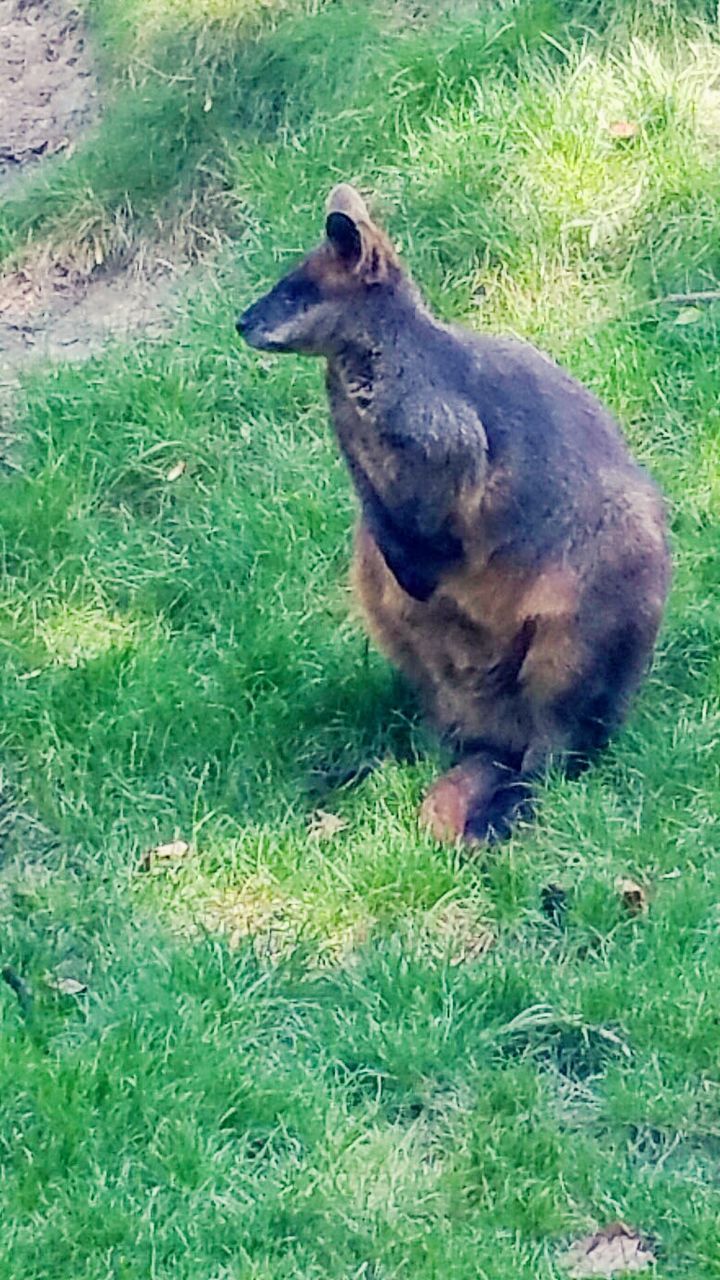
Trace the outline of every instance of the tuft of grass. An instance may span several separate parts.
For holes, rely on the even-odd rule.
[[[290,1280],[419,1280],[556,1276],[555,1258],[572,1236],[621,1217],[657,1239],[662,1280],[717,1277],[720,708],[718,304],[683,317],[662,296],[718,284],[717,136],[712,112],[718,40],[715,6],[540,2],[352,5],[140,1],[86,6],[105,84],[103,121],[73,155],[17,189],[0,210],[5,260],[43,251],[112,258],[184,224],[234,234],[164,343],[117,345],[81,368],[58,364],[27,375],[13,407],[22,469],[3,476],[0,509],[0,959],[30,987],[30,1002],[0,987],[0,1160],[4,1175],[0,1276]],[[676,579],[656,663],[625,731],[581,781],[547,780],[536,826],[473,860],[436,846],[416,829],[417,802],[442,761],[408,694],[366,642],[345,586],[354,504],[328,430],[320,369],[309,362],[259,357],[236,344],[232,316],[320,234],[325,190],[340,177],[366,187],[433,303],[445,316],[526,335],[560,358],[617,412],[633,448],[666,488],[672,520]],[[629,917],[614,885],[618,875],[643,882],[649,913]],[[148,863],[147,850],[177,838],[186,855]],[[318,808],[345,821],[334,833],[312,834]],[[608,126],[622,118],[639,125],[633,138],[617,139]],[[68,995],[62,977],[88,989]]]

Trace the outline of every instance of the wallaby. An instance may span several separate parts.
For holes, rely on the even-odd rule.
[[[583,765],[620,723],[650,661],[671,577],[663,501],[653,483],[631,457],[613,418],[590,392],[534,347],[518,339],[480,334],[440,322],[431,314],[357,190],[342,183],[328,197],[325,240],[238,319],[237,330],[256,349],[325,357],[333,425],[360,502],[352,577],[371,635],[419,691],[431,719],[461,761],[429,789],[420,817],[441,840],[491,841],[507,836],[515,819],[531,812],[532,780],[553,761]]]

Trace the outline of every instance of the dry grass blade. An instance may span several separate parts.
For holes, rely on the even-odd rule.
[[[319,841],[333,838],[349,826],[348,821],[338,815],[319,809],[312,816],[308,830],[309,837]]]
[[[190,850],[189,844],[185,840],[179,839],[156,846],[145,852],[140,860],[139,866],[141,870],[147,871],[159,864],[173,864],[179,862],[187,856]]]

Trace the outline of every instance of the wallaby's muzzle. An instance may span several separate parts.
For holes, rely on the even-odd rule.
[[[282,346],[273,341],[272,334],[268,332],[267,328],[258,312],[257,305],[252,305],[236,319],[236,329],[239,335],[252,347],[259,350],[283,350]]]

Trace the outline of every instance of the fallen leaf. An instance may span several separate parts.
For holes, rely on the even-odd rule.
[[[597,1276],[605,1277],[643,1270],[653,1264],[656,1259],[647,1241],[639,1233],[619,1222],[610,1225],[595,1233],[576,1242],[559,1260],[560,1264],[568,1270],[571,1277],[578,1278]]]
[[[635,122],[624,120],[619,120],[613,122],[608,125],[608,131],[611,136],[620,139],[628,139],[637,136],[640,130],[640,126]]]
[[[46,976],[46,984],[52,989],[63,995],[74,996],[87,992],[87,984],[71,977],[59,976],[48,974]]]
[[[675,318],[674,323],[677,326],[686,326],[695,323],[702,315],[702,311],[697,307],[693,306],[689,306],[681,309]]]
[[[629,913],[635,915],[645,914],[648,909],[647,893],[641,885],[632,879],[618,877],[615,882],[615,887],[621,898],[624,906]]]
[[[187,468],[187,462],[182,460],[176,463],[168,472],[166,476],[166,481],[171,483],[179,479],[185,472]]]
[[[167,863],[178,862],[188,854],[190,846],[183,840],[177,840],[159,845],[146,851],[140,858],[140,870],[149,870],[157,863]]]
[[[337,815],[319,809],[312,815],[308,831],[309,837],[318,840],[323,840],[332,838],[349,825],[347,820]]]

